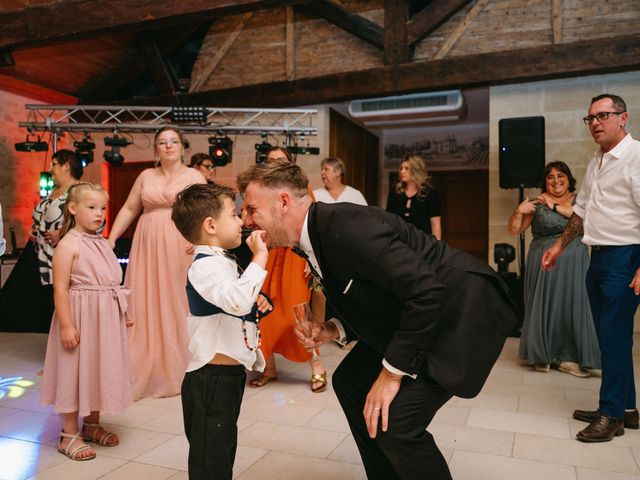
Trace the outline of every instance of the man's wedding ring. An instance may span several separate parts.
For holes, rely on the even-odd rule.
[[[373,410],[378,411],[379,411],[382,409],[378,407],[374,407]]]

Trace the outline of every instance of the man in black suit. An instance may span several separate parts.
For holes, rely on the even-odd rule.
[[[328,322],[324,328],[314,330],[314,340],[319,343],[356,338],[360,341],[338,367],[333,376],[333,385],[359,449],[368,479],[451,479],[446,462],[426,428],[439,408],[453,396],[472,397],[478,394],[516,321],[515,312],[502,282],[486,264],[416,229],[397,216],[376,208],[348,204],[312,204],[307,192],[307,177],[297,165],[286,163],[257,164],[239,176],[238,184],[245,193],[248,226],[265,230],[269,247],[290,246],[298,247],[322,282],[328,302],[344,323]]]

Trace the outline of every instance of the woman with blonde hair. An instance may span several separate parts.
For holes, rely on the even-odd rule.
[[[437,193],[432,187],[425,162],[422,158],[416,155],[407,155],[400,164],[399,180],[395,187],[389,190],[386,210],[402,217],[407,223],[411,223],[417,228],[435,236],[438,240],[442,240],[442,235],[440,201]]]
[[[185,138],[175,127],[168,126],[161,129],[155,134],[154,143],[156,167],[147,169],[140,173],[133,186],[126,201],[116,217],[109,236],[111,247],[141,212],[133,238],[129,261],[124,284],[131,289],[131,299],[128,314],[134,324],[131,330],[129,341],[134,387],[134,398],[172,396],[180,393],[181,382],[189,359],[187,321],[188,306],[185,290],[185,281],[191,258],[188,242],[180,234],[171,220],[171,207],[177,193],[190,185],[207,182],[200,172],[184,165]]]

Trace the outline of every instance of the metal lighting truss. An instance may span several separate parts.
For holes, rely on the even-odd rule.
[[[115,132],[148,133],[169,125],[174,125],[183,132],[201,134],[237,134],[260,135],[265,134],[295,136],[317,135],[317,127],[312,126],[317,109],[273,109],[221,108],[205,107],[206,119],[199,123],[194,122],[186,123],[173,121],[172,113],[175,107],[107,106],[77,105],[41,105],[27,104],[28,118],[27,122],[19,122],[19,126],[32,131],[48,131],[54,134],[73,131],[86,132]]]

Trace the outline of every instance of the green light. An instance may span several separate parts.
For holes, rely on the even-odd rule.
[[[54,187],[54,183],[52,179],[51,172],[44,171],[40,172],[39,189],[41,198],[49,196],[52,191]]]

